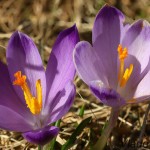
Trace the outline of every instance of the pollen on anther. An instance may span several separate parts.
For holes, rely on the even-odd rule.
[[[14,76],[16,78],[14,82],[13,81],[13,85],[17,85],[22,86],[26,81],[26,76],[25,75],[21,75],[21,71],[19,71],[15,73]]]
[[[122,49],[122,46],[120,45],[119,44],[118,49],[119,59],[122,60],[123,60],[128,56],[128,52],[127,48]]]
[[[118,49],[118,53],[121,53],[122,52],[122,48],[121,44],[119,44]]]
[[[40,114],[40,113],[42,109],[42,91],[41,80],[39,79],[37,80],[36,85],[36,91],[37,95],[35,96],[33,96],[27,82],[26,81],[26,76],[21,74],[21,71],[19,71],[14,74],[15,80],[13,83],[13,85],[17,85],[20,86],[24,94],[24,98],[26,102],[27,106],[30,110],[31,113],[35,115]]]
[[[129,79],[133,71],[133,64],[130,64],[130,67],[125,69],[124,68],[125,62],[125,58],[127,58],[128,54],[128,49],[126,47],[124,48],[123,49],[121,44],[119,44],[118,49],[118,57],[120,61],[120,65],[118,77],[118,81],[120,82],[120,87],[124,87]]]

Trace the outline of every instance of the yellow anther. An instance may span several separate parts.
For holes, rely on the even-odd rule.
[[[40,106],[42,107],[42,91],[41,84],[41,80],[37,80],[36,85],[36,94],[37,100]]]
[[[119,58],[120,60],[124,60],[128,55],[128,53],[127,48],[124,48],[124,50],[120,44],[119,43],[118,50]]]
[[[123,45],[119,44],[118,49],[118,50],[119,55],[122,51],[122,46]]]
[[[30,109],[31,113],[35,114],[39,114],[41,112],[42,106],[42,88],[40,79],[36,81],[36,97],[34,97],[31,93],[30,89],[26,81],[26,77],[25,75],[21,75],[21,71],[19,71],[15,73],[14,76],[17,79],[12,83],[15,85],[16,85],[20,86],[24,93],[24,97],[28,108]]]
[[[121,82],[120,85],[121,87],[125,86],[131,75],[133,70],[133,64],[130,64],[130,67],[126,69]]]
[[[14,85],[18,85],[22,86],[26,81],[26,76],[25,75],[21,76],[21,71],[19,71],[15,73],[14,76],[16,79],[13,83]]]
[[[122,79],[124,71],[124,60],[120,60],[120,68],[118,78],[119,81]]]
[[[118,47],[118,55],[120,62],[120,66],[118,78],[118,82],[120,82],[120,87],[124,87],[129,79],[133,71],[133,64],[130,64],[130,67],[128,68],[124,71],[124,62],[125,58],[129,55],[128,54],[127,48],[124,48],[124,50],[120,44]]]

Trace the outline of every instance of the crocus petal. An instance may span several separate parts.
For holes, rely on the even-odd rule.
[[[12,86],[12,83],[11,83],[9,74],[7,66],[1,62],[0,63],[0,71],[1,69],[0,78],[0,105],[2,105],[8,107],[17,113],[18,113],[23,116],[26,120],[32,120],[32,116],[27,107],[26,104],[22,103],[22,102],[17,95],[14,90]],[[0,119],[1,121],[1,117]]]
[[[146,75],[140,82],[137,87],[133,97],[134,100],[135,98],[135,102],[141,102],[147,100],[149,100],[150,98],[150,87],[147,85],[150,85],[150,70]]]
[[[95,49],[98,56],[101,61],[102,62],[105,69],[105,74],[111,87],[111,88],[116,89],[117,87],[118,74],[117,73],[117,56],[118,58],[117,50],[118,46],[120,43],[123,25],[124,17],[122,13],[117,9],[113,7],[106,5],[100,10],[100,11],[97,15],[95,21],[92,33],[92,37],[93,45],[94,49]]]
[[[47,127],[40,129],[32,131],[26,132],[22,134],[24,138],[28,140],[29,142],[39,145],[44,145],[51,141],[56,135],[57,137],[58,131],[59,133],[59,128],[58,128],[54,126],[47,126]]]
[[[150,26],[147,22],[140,20],[131,25],[131,26],[126,33],[126,34],[123,40],[123,47],[127,47],[129,55],[125,61],[125,69],[127,66],[128,68],[130,64],[133,64],[133,71],[129,80],[127,84],[125,93],[132,92],[132,96],[134,95],[136,88],[139,83],[144,77],[150,69],[150,53],[149,49],[150,45]]]
[[[41,80],[43,95],[43,100],[44,98],[45,91],[46,89],[45,76],[45,72],[43,66],[42,61],[40,57],[39,53],[34,43],[31,38],[26,35],[22,33],[17,31],[11,37],[8,44],[6,56],[7,58],[8,68],[10,75],[12,81],[14,81],[14,75],[17,71],[21,71],[22,73],[23,74],[27,76],[27,80],[32,93],[35,97],[36,93],[35,86],[37,80],[39,79]],[[15,89],[21,98],[24,99],[23,94],[20,87],[16,86],[14,86]]]
[[[51,112],[49,112],[50,118],[48,118],[47,124],[49,124],[58,120],[67,113],[72,105],[75,95],[76,91],[75,93],[75,87],[73,83],[72,82],[68,82],[66,86],[63,90],[58,92],[56,96],[53,100],[51,106],[47,106],[50,107]]]
[[[149,49],[150,45],[150,24],[147,22],[142,20],[138,20],[140,21],[135,22],[128,30],[123,40],[123,47],[127,47],[128,51],[129,54],[134,56],[140,62],[141,66],[141,73],[144,70],[147,65],[149,61],[150,53]]]
[[[126,101],[114,90],[108,87],[105,87],[103,83],[100,81],[92,81],[90,84],[90,88],[91,90],[98,99],[104,104],[108,106],[115,107],[120,107],[124,105],[125,105]]]
[[[115,31],[119,32],[120,35],[120,31],[116,31],[119,30],[120,30],[120,26],[122,26],[125,19],[125,18],[121,11],[114,7],[110,6],[107,4],[103,6],[97,15],[95,20],[93,29],[92,34],[92,39],[93,43],[96,41],[103,32],[105,25],[108,25],[106,26],[108,30],[107,33],[110,31],[111,32],[113,32],[113,34],[112,36],[115,35]],[[116,30],[114,31],[113,31],[113,27]],[[107,24],[109,23],[111,22],[111,24]],[[107,27],[111,27],[110,29]],[[117,27],[114,26],[117,25]],[[116,28],[119,27],[118,29]]]
[[[141,75],[141,66],[139,61],[134,56],[129,54],[127,58],[125,60],[125,67],[124,67],[125,69],[129,68],[130,65],[133,64],[133,70],[130,77],[129,78],[125,86],[123,87],[119,87],[119,85],[117,90],[124,99],[129,100],[127,99],[132,99],[136,89],[137,85],[139,82],[139,77],[141,77],[143,78],[142,76],[146,75],[144,74],[147,73],[147,69],[145,69],[145,70]]]
[[[32,130],[33,126],[32,122],[28,122],[26,118],[24,118],[20,115],[14,111],[7,107],[0,105],[0,128],[8,130],[20,132],[24,132],[27,131]]]
[[[124,24],[121,30],[122,31],[121,34],[121,40],[120,40],[122,44],[122,41],[127,31],[130,27],[132,25],[128,24]]]
[[[73,64],[73,60],[72,56],[73,50],[76,44],[79,40],[79,37],[77,29],[75,25],[74,26],[68,29],[67,29],[60,33],[53,47],[47,67],[46,72],[46,82],[48,83],[47,86],[47,101],[45,104],[47,105],[50,101],[51,98],[49,97],[54,97],[59,91],[63,89],[66,84],[69,80],[73,80],[75,73],[75,68]]]
[[[105,71],[101,61],[97,56],[94,49],[93,48],[90,44],[91,43],[85,42],[87,41],[82,41],[77,44],[74,50],[74,54],[73,54],[75,66],[78,73],[78,74],[83,81],[88,84],[92,81],[94,80],[98,80],[98,79],[103,81],[103,83],[107,84],[107,80],[104,72]]]

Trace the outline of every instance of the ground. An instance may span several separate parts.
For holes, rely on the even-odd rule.
[[[106,3],[115,6],[125,14],[127,22],[132,22],[136,19],[142,18],[150,21],[150,0],[105,0],[107,1],[99,0],[30,0],[1,0],[0,3],[0,58],[3,62],[7,62],[5,56],[7,43],[12,33],[17,30],[21,31],[32,37],[38,48],[42,57],[45,67],[55,40],[58,35],[62,30],[72,26],[75,22],[77,25],[81,40],[86,40],[91,42],[91,34],[93,23],[95,16],[101,7]],[[110,108],[99,102],[91,93],[86,85],[76,76],[75,81],[77,92],[74,102],[74,104],[68,114],[63,117],[60,127],[61,130],[57,138],[58,145],[63,144],[67,141],[79,122],[86,118],[92,116],[92,120],[78,137],[75,144],[71,149],[72,150],[89,149],[89,145],[97,140],[101,129],[104,125],[109,116]],[[148,106],[148,103],[141,103],[143,104],[129,105],[123,108],[121,112],[116,126],[113,131],[107,147],[105,149],[120,149],[120,147],[137,149],[136,142],[140,132],[145,112]],[[0,149],[5,150],[37,149],[37,146],[29,143],[22,137],[20,133],[10,132],[4,130],[0,130]],[[150,115],[148,117],[145,134],[144,133],[143,142],[150,142]],[[84,105],[85,107],[85,112],[83,117],[78,116],[79,109]],[[129,139],[133,139],[134,143],[130,143]],[[126,143],[126,145],[121,145]]]

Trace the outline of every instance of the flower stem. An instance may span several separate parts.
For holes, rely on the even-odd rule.
[[[93,150],[103,150],[106,144],[110,134],[116,123],[119,115],[119,108],[112,108],[111,111],[110,117],[108,123],[101,136],[98,140],[96,144],[94,145]]]

